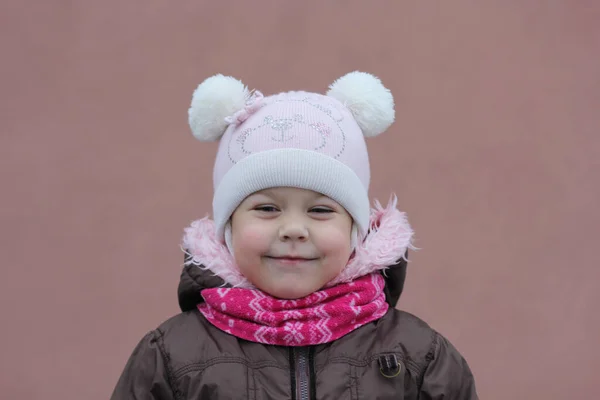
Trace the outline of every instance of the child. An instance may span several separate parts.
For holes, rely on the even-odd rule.
[[[392,94],[372,75],[355,71],[335,81],[326,95],[294,91],[264,98],[260,91],[250,93],[241,82],[218,74],[202,82],[194,93],[188,119],[195,138],[205,141],[220,140],[214,170],[213,222],[206,218],[194,222],[185,231],[183,242],[186,258],[178,292],[181,312],[144,337],[133,352],[114,391],[112,399],[446,399],[477,399],[473,377],[464,359],[446,339],[416,317],[394,308],[403,289],[407,250],[411,247],[412,231],[393,198],[385,209],[377,203],[371,211],[368,196],[370,173],[365,137],[375,136],[386,130],[395,119]]]

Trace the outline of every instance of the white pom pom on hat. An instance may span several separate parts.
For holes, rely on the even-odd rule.
[[[250,95],[246,86],[240,81],[235,78],[219,74],[206,79],[201,83],[193,93],[191,105],[188,111],[189,123],[190,127],[195,138],[201,141],[214,141],[220,138],[229,124],[225,121],[226,117],[230,116],[239,110],[243,108]]]
[[[327,95],[336,99],[342,103],[349,109],[363,132],[365,137],[374,137],[386,131],[395,120],[394,100],[391,93],[382,83],[378,78],[368,73],[356,71],[345,75],[337,80],[331,85]]]

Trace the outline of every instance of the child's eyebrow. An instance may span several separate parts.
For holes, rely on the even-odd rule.
[[[246,198],[254,201],[259,200],[264,200],[262,199],[273,201],[271,200],[275,200],[275,198],[274,196],[264,192],[258,192],[260,193],[255,193],[247,197],[249,198]]]
[[[313,201],[328,201],[326,202],[337,204],[337,202],[329,197],[324,195],[319,195],[313,199],[315,200]]]
[[[250,196],[260,196],[272,198],[275,197],[273,191],[267,189],[257,192],[254,193]]]

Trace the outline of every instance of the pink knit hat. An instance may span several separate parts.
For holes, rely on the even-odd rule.
[[[195,90],[189,112],[189,123],[195,138],[204,141],[220,140],[214,168],[213,181],[214,185],[213,212],[217,236],[223,237],[230,217],[240,203],[250,194],[270,187],[293,187],[313,190],[331,198],[344,207],[353,218],[357,231],[363,238],[368,229],[370,206],[368,195],[370,176],[369,160],[365,139],[383,133],[394,122],[394,104],[392,95],[377,78],[367,73],[353,72],[335,81],[326,95],[303,92],[291,92],[265,97],[257,91],[251,93],[241,82],[231,77],[217,75],[207,79]]]

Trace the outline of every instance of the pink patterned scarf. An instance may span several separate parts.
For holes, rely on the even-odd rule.
[[[272,297],[257,289],[222,288],[205,289],[201,293],[206,302],[197,306],[200,311],[214,327],[240,338],[250,341],[274,345],[289,346],[303,346],[327,343],[333,341],[370,322],[381,318],[388,309],[383,290],[385,283],[383,277],[378,273],[372,273],[349,283],[345,283],[313,293],[306,297],[295,300],[283,300]]]

